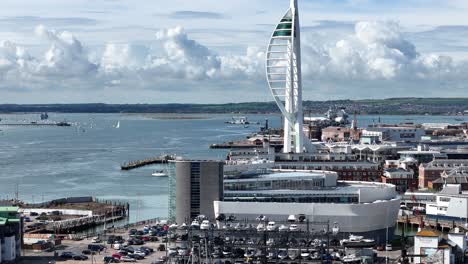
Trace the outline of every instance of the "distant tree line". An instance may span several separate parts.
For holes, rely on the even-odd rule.
[[[247,113],[280,113],[274,102],[247,102],[245,103],[209,104],[106,104],[102,103],[82,104],[0,104],[0,113],[31,112],[51,112],[74,113]],[[348,113],[356,112],[360,114],[400,114],[404,115],[413,114],[453,114],[462,113],[468,109],[468,98],[391,98],[387,99],[353,100],[313,101],[304,101],[304,107],[305,115],[312,114],[322,114],[330,108],[346,108]]]

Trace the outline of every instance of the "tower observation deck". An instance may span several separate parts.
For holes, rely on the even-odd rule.
[[[288,153],[292,152],[297,153],[302,153],[304,148],[303,118],[302,95],[301,64],[300,37],[300,30],[297,4],[297,0],[291,0],[289,8],[278,24],[273,32],[267,49],[266,58],[266,75],[270,90],[284,118],[284,143],[283,152]]]

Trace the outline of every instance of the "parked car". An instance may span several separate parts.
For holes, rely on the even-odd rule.
[[[90,255],[94,252],[88,249],[86,249],[82,251],[82,254],[86,255]]]
[[[85,255],[77,254],[74,254],[72,258],[73,260],[77,260],[82,261],[86,260],[89,258]]]
[[[144,259],[144,256],[143,256],[136,254],[128,254],[127,257],[132,258],[136,260],[139,260]]]
[[[89,244],[88,247],[89,250],[94,251],[103,251],[106,247],[104,245],[100,244]]]
[[[150,252],[150,253],[154,252],[154,249],[153,249],[149,247],[148,247],[143,246],[139,248],[142,249]]]
[[[119,260],[114,258],[111,256],[106,256],[104,257],[103,258],[103,262],[106,263],[117,263],[121,262]]]
[[[72,259],[74,254],[75,253],[69,252],[64,252],[66,251],[63,252],[60,254],[60,258],[65,259]]]
[[[137,261],[133,258],[132,258],[125,256],[126,257],[122,257],[120,260],[124,262],[135,262]]]

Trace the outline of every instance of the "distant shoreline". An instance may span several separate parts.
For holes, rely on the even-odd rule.
[[[209,104],[106,104],[102,103],[84,104],[0,104],[0,114],[17,113],[37,113],[46,112],[69,113],[111,113],[134,114],[228,114],[236,115],[249,114],[278,114],[279,110],[274,102],[247,102],[245,103]],[[321,101],[304,101],[304,116],[322,114],[332,107],[339,108],[344,107],[349,114],[357,113],[363,115],[457,115],[468,114],[468,98],[391,98],[387,99],[349,100]]]

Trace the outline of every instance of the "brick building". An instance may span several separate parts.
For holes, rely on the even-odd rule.
[[[468,167],[468,159],[437,159],[427,163],[419,165],[419,188],[430,188],[429,183],[436,180],[440,178],[443,172],[449,172],[457,168],[464,167]]]

